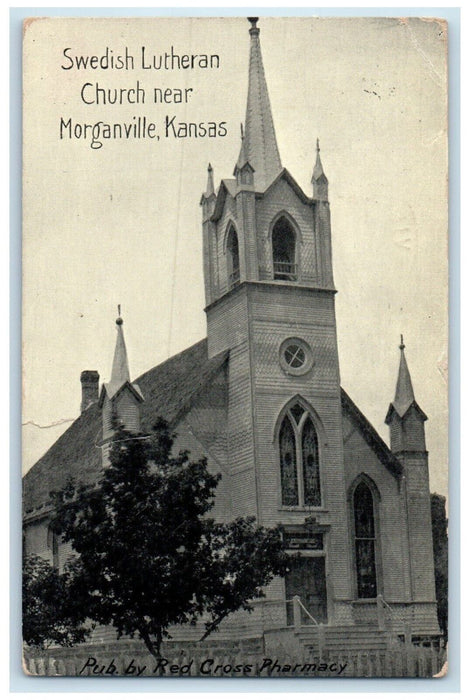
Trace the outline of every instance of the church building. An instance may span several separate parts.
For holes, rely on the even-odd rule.
[[[328,185],[317,142],[310,192],[305,193],[281,162],[263,67],[257,19],[251,17],[248,97],[245,121],[233,174],[215,186],[213,170],[209,164],[206,189],[201,199],[207,338],[131,381],[121,318],[117,320],[117,337],[111,380],[100,389],[97,371],[83,371],[81,415],[24,477],[25,553],[38,553],[61,568],[71,551],[50,530],[51,510],[49,491],[61,488],[70,475],[83,482],[96,483],[106,458],[106,443],[112,439],[111,413],[115,412],[129,430],[149,431],[158,416],[163,416],[177,434],[176,449],[188,449],[193,459],[206,455],[210,471],[222,473],[212,516],[221,521],[253,515],[261,526],[282,525],[288,550],[302,555],[285,579],[277,578],[266,589],[266,599],[255,602],[253,613],[235,613],[222,625],[215,638],[273,638],[290,629],[307,639],[310,630],[321,627],[325,648],[361,645],[365,649],[407,638],[417,644],[438,637],[428,467],[424,425],[426,418],[415,397],[402,339],[399,348],[396,394],[384,414],[391,433],[389,448],[341,386],[337,342]],[[199,639],[196,628],[180,628],[171,633],[174,639]]]

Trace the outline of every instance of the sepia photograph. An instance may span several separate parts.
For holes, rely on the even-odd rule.
[[[23,288],[22,333],[23,570],[22,605],[23,671],[29,676],[200,678],[440,678],[447,674],[448,608],[448,229],[447,22],[441,18],[265,17],[44,17],[23,21]]]

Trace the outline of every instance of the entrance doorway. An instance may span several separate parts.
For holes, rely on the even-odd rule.
[[[327,623],[327,599],[325,565],[325,556],[317,557],[303,557],[294,562],[286,577],[286,597],[289,602],[295,595],[299,596],[303,605],[317,622]],[[293,603],[287,603],[287,624],[292,626],[294,622],[293,613]],[[307,614],[302,609],[301,620],[302,624],[313,624]]]

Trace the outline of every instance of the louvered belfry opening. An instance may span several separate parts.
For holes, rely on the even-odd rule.
[[[238,237],[233,225],[230,229],[227,240],[227,261],[229,284],[230,289],[239,283],[240,279],[240,269],[239,252]]]
[[[274,279],[292,281],[297,280],[296,247],[296,238],[295,233],[292,227],[285,217],[281,217],[274,225],[272,235],[273,265]]]

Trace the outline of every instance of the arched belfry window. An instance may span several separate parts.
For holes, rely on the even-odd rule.
[[[229,289],[233,288],[240,280],[240,270],[239,247],[237,234],[233,226],[231,226],[227,237],[227,261],[228,283]]]
[[[377,592],[376,549],[376,525],[374,513],[374,500],[372,490],[364,481],[360,481],[354,491],[353,500],[355,555],[358,598],[376,598]]]
[[[285,216],[281,216],[274,225],[272,231],[272,241],[273,267],[274,279],[294,281],[297,279],[296,248],[296,235],[292,226]]]
[[[321,506],[321,498],[318,436],[310,414],[300,403],[296,403],[288,410],[281,423],[279,431],[279,455],[280,461],[282,505],[287,506]]]

